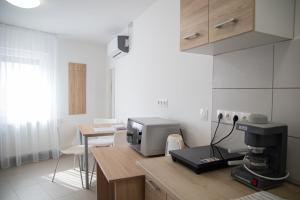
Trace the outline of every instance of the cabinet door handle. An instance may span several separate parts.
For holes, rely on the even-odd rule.
[[[184,37],[183,38],[183,39],[188,40],[194,39],[200,36],[201,34],[197,32],[196,31],[195,33],[188,35]]]
[[[161,189],[156,186],[154,184],[151,180],[145,179],[145,180],[153,190],[157,191],[161,191],[159,190]]]
[[[230,18],[232,19],[229,19],[220,23],[216,24],[214,27],[218,29],[223,27],[223,26],[227,24],[232,23],[236,24],[238,21],[238,19],[234,18]]]

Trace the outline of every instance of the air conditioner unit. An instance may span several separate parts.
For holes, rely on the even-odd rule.
[[[108,50],[108,56],[112,58],[116,58],[122,56],[122,55],[126,55],[129,51],[129,36],[121,35],[119,35],[111,41],[108,45],[107,52]]]

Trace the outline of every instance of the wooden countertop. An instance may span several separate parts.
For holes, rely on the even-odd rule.
[[[159,157],[150,159],[140,160],[137,162],[145,171],[147,175],[151,177],[163,190],[180,200],[198,200],[202,199],[209,200],[228,200],[237,198],[256,192],[256,191],[234,180],[230,175],[230,168],[229,168],[207,172],[197,175],[192,171],[181,165],[172,161],[171,157]],[[287,199],[292,200],[300,199],[300,188],[290,183],[285,183],[281,186],[268,191],[270,192]]]
[[[106,179],[109,182],[128,179],[136,177],[144,176],[144,171],[135,163],[140,160],[145,158],[139,154],[129,147],[107,147],[103,148],[92,148],[91,152],[94,156]]]

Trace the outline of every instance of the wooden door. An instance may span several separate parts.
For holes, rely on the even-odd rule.
[[[255,0],[210,0],[209,3],[209,41],[212,42],[220,40],[254,30],[254,20]]]
[[[84,64],[73,63],[69,63],[69,113],[70,115],[79,114],[85,114],[86,112],[86,65]]]
[[[181,19],[180,23],[181,31],[180,42],[181,50],[185,50],[189,49],[205,44],[207,44],[209,40],[208,35],[208,0],[181,0]]]

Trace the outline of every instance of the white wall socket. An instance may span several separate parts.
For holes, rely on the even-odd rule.
[[[226,123],[231,124],[233,123],[233,118],[236,114],[238,117],[238,121],[243,122],[247,122],[248,120],[248,118],[251,113],[243,112],[233,111],[221,110],[217,110],[217,120],[220,113],[222,113],[223,117],[221,120],[222,123]]]
[[[168,99],[166,98],[162,99],[157,99],[157,104],[160,106],[164,107],[168,107]]]

